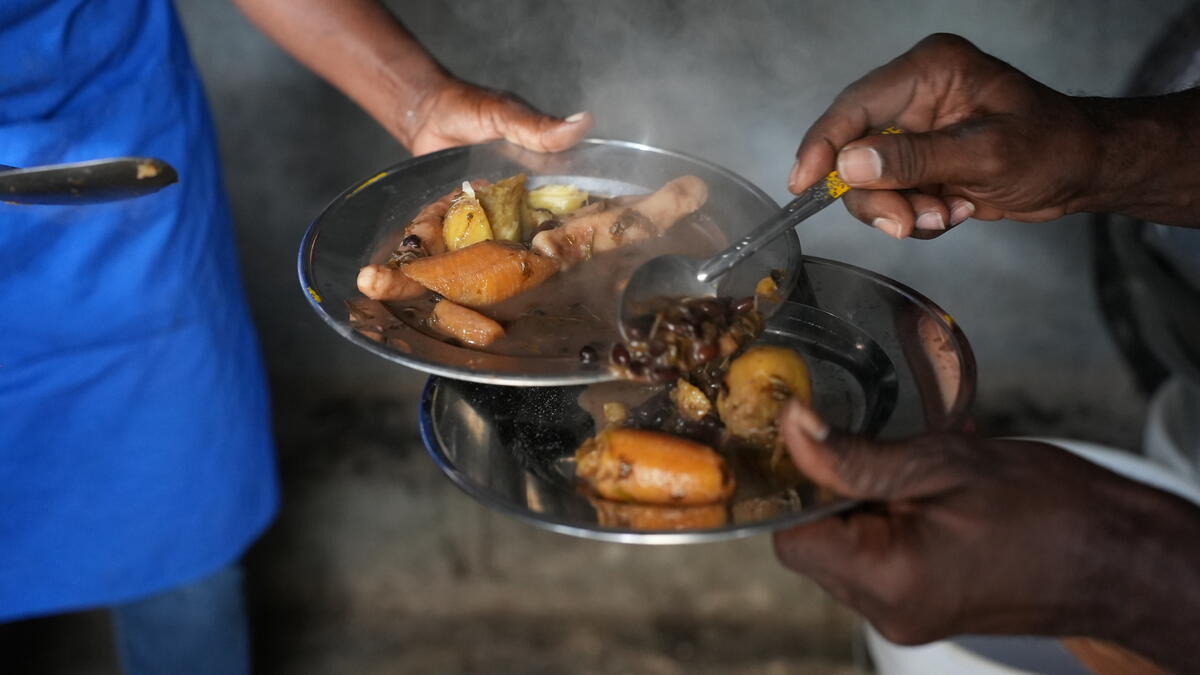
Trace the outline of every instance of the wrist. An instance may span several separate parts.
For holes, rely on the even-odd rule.
[[[1200,111],[1200,99],[1193,91],[1164,96],[1137,98],[1076,97],[1071,100],[1087,119],[1089,134],[1097,149],[1095,164],[1082,167],[1088,174],[1082,183],[1085,187],[1069,207],[1069,211],[1121,213],[1171,224],[1197,225],[1198,201],[1195,190],[1200,187],[1197,173],[1200,169],[1200,137],[1191,131],[1192,122]]]
[[[1084,630],[1074,634],[1102,638],[1136,651],[1168,667],[1192,661],[1196,650],[1190,637],[1200,617],[1200,508],[1171,494],[1129,481],[1113,490],[1101,490],[1101,497],[1111,505],[1106,515],[1098,520],[1094,555],[1099,558],[1096,576],[1088,591],[1103,596],[1102,613],[1083,621]]]
[[[456,82],[455,78],[435,64],[436,66],[418,74],[411,73],[397,74],[389,78],[391,91],[385,103],[386,108],[376,115],[385,128],[407,148],[412,150],[414,140],[420,130],[426,123],[440,95]]]

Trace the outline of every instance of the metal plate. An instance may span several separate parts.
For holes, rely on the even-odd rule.
[[[735,174],[713,164],[683,154],[634,143],[589,139],[569,151],[551,154],[534,153],[503,142],[451,149],[407,160],[342,192],[311,224],[302,241],[298,261],[299,280],[311,306],[331,328],[355,344],[389,360],[433,374],[484,383],[533,386],[555,386],[600,382],[613,378],[602,365],[584,366],[574,357],[519,357],[495,355],[448,344],[402,324],[398,333],[381,342],[359,333],[351,324],[348,303],[365,301],[355,286],[358,270],[365,264],[382,261],[397,244],[404,227],[422,206],[444,195],[466,179],[496,180],[522,171],[530,175],[530,184],[573,183],[595,194],[613,196],[648,192],[681,175],[694,174],[707,182],[710,197],[701,212],[732,241],[779,208],[766,194]],[[795,233],[788,233],[772,246],[756,254],[729,276],[730,295],[750,295],[755,282],[775,268],[789,271],[781,286],[786,293],[795,286],[801,251]],[[376,303],[372,307],[379,312],[386,311]]]
[[[743,474],[738,458],[729,458],[740,485],[723,525],[698,529],[643,530],[602,524],[599,512],[579,489],[573,475],[574,453],[582,441],[597,431],[593,418],[578,402],[589,386],[538,388],[496,386],[432,377],[427,384],[421,407],[421,433],[430,455],[453,482],[484,505],[546,529],[587,538],[630,543],[669,544],[717,541],[785,528],[823,516],[840,506],[823,500],[809,483],[782,485]],[[764,341],[791,345],[806,355],[813,375],[814,406],[833,426],[884,439],[904,437],[926,431],[956,429],[963,423],[975,389],[974,357],[964,335],[950,317],[922,295],[885,277],[835,261],[804,257],[803,269],[811,283],[804,294],[808,304],[788,301],[770,321]]]

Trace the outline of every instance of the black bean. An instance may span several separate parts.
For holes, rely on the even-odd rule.
[[[667,343],[660,339],[654,339],[649,342],[648,347],[648,351],[651,356],[659,356],[663,354],[667,351]]]
[[[536,228],[533,234],[536,234],[546,230],[554,229],[560,225],[560,221],[553,219],[548,219]]]
[[[596,349],[590,345],[586,345],[581,348],[578,355],[579,359],[582,364],[590,364],[596,362],[598,355]]]
[[[625,367],[630,365],[631,357],[627,348],[623,345],[617,344],[612,349],[610,358],[612,362],[619,366]]]
[[[639,377],[645,374],[646,370],[646,364],[641,361],[633,361],[628,365],[629,372],[635,377]]]
[[[706,363],[717,357],[720,352],[719,348],[715,343],[696,343],[693,350],[693,360],[697,365]]]
[[[664,327],[669,331],[677,335],[688,337],[696,337],[698,333],[696,328],[693,324],[680,320],[677,321],[673,320],[664,322]]]
[[[704,316],[710,318],[716,318],[725,314],[725,309],[720,302],[715,299],[707,298],[696,302],[696,309]]]
[[[653,381],[659,383],[665,383],[675,381],[679,376],[679,371],[673,367],[665,366],[658,366],[652,371],[650,376]]]
[[[405,248],[420,248],[422,245],[422,240],[417,234],[409,234],[401,241],[401,246]]]

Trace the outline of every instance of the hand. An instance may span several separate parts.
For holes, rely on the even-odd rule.
[[[841,177],[854,188],[842,198],[855,217],[897,238],[935,236],[971,217],[986,220],[1046,221],[1083,208],[1081,202],[1092,191],[1100,147],[1084,101],[1051,90],[957,36],[936,34],[921,41],[913,49],[846,88],[809,130],[797,150],[797,161],[789,180],[789,188],[797,193],[810,186],[836,165]],[[896,124],[908,133],[868,136],[872,131]]]
[[[546,152],[567,149],[582,139],[592,125],[591,116],[585,112],[562,120],[541,114],[506,93],[487,90],[458,80],[445,70],[382,2],[370,0],[234,0],[247,17],[296,58],[351,97],[416,156],[454,146],[504,139],[529,149]]]
[[[542,152],[557,152],[571,147],[583,139],[592,126],[593,119],[589,113],[577,113],[565,119],[556,118],[540,113],[508,93],[489,90],[454,79],[449,79],[439,85],[422,100],[409,119],[402,120],[402,132],[397,134],[416,156],[451,147],[503,139],[531,150]]]
[[[780,412],[780,428],[797,467],[817,483],[844,495],[872,501],[876,507],[776,533],[775,550],[783,564],[814,579],[835,597],[860,611],[884,636],[902,644],[917,644],[961,633],[1079,635],[1111,639],[1163,661],[1189,662],[1195,655],[1185,623],[1169,629],[1161,623],[1195,598],[1196,547],[1192,543],[1200,517],[1196,507],[1159,491],[1121,477],[1053,446],[1028,441],[986,440],[951,434],[928,435],[902,442],[883,444],[832,432],[814,412],[793,400]],[[1154,643],[1172,635],[1173,647]]]

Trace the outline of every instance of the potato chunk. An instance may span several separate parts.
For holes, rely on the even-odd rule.
[[[549,184],[537,188],[528,192],[528,203],[531,208],[547,210],[557,216],[564,216],[576,210],[584,205],[588,198],[588,192],[571,185]]]
[[[628,429],[609,429],[584,443],[577,453],[576,475],[587,483],[597,495],[605,499],[643,504],[678,505],[694,505],[713,504],[728,499],[734,491],[734,480],[723,458],[708,446],[683,438],[660,432]]]
[[[494,235],[487,215],[477,197],[474,189],[469,183],[463,182],[462,193],[450,205],[444,218],[443,231],[444,242],[448,251],[454,251],[482,241],[494,239]]]
[[[686,419],[693,421],[697,421],[707,415],[712,413],[712,403],[704,393],[697,387],[681,377],[676,383],[675,388],[671,391],[670,396],[680,414]]]
[[[724,384],[717,400],[718,413],[727,430],[734,435],[766,447],[773,446],[776,436],[775,419],[783,403],[794,396],[806,403],[811,403],[811,381],[808,368],[803,358],[790,348],[762,344],[752,348],[733,361],[725,375]]]

